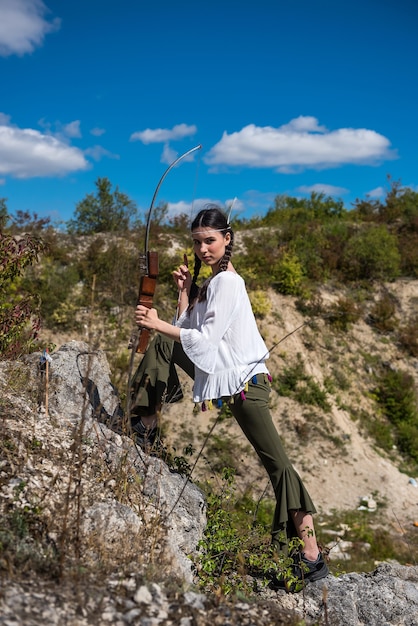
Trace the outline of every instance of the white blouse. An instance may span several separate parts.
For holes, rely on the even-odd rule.
[[[216,275],[209,283],[206,300],[195,304],[191,312],[184,311],[175,324],[180,327],[180,339],[183,349],[195,366],[195,377],[193,391],[194,402],[200,402],[237,394],[244,389],[245,384],[256,374],[269,372],[264,363],[270,354],[259,332],[243,279],[236,272],[224,271]]]

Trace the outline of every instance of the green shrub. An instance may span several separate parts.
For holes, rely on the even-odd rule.
[[[362,309],[353,297],[339,297],[336,303],[332,304],[324,316],[328,323],[332,325],[336,329],[346,332],[350,327],[353,324],[361,317]]]
[[[40,328],[39,309],[39,300],[37,296],[33,296],[21,289],[21,277],[26,267],[31,265],[38,260],[38,256],[45,248],[44,243],[40,238],[34,237],[29,234],[14,237],[0,232],[0,257],[1,261],[0,272],[0,354],[6,358],[13,358],[21,353],[29,351],[33,348]]]
[[[400,274],[400,254],[396,236],[390,233],[385,225],[370,225],[366,228],[362,228],[349,239],[346,245],[342,261],[342,267],[343,275],[350,280],[364,280],[377,279],[389,281],[393,280]]]
[[[323,389],[320,386],[312,377],[306,374],[303,362],[300,354],[297,354],[296,361],[293,365],[284,368],[278,376],[274,376],[272,381],[273,387],[280,396],[291,397],[301,404],[306,404],[312,406],[317,406],[326,411],[330,411],[330,405],[327,399],[327,392]]]
[[[215,489],[208,483],[203,488],[206,493],[208,521],[204,537],[199,543],[199,553],[194,560],[200,587],[205,591],[229,595],[239,592],[252,592],[252,588],[248,588],[247,575],[257,576],[262,584],[267,585],[273,574],[278,577],[286,575],[289,583],[298,583],[291,571],[290,567],[293,562],[291,558],[276,554],[271,545],[271,538],[269,530],[259,519],[260,507],[246,495],[243,499],[237,500],[235,493],[235,483],[234,472],[229,468],[224,468],[221,473],[221,489]],[[303,543],[298,539],[293,539],[289,546],[291,551],[297,551]]]
[[[81,305],[80,299],[75,297],[74,289],[80,279],[76,266],[72,264],[63,264],[48,257],[43,259],[43,263],[38,271],[28,272],[22,283],[23,287],[32,293],[37,294],[40,300],[40,311],[43,322],[47,327],[52,328],[75,329],[76,325],[75,315]]]
[[[385,291],[381,297],[374,304],[369,312],[368,319],[369,324],[378,331],[382,333],[392,332],[396,327],[396,321],[395,317],[396,309],[396,302],[394,296],[388,292]]]
[[[290,246],[293,253],[303,269],[303,275],[314,281],[325,281],[330,275],[329,268],[321,253],[325,249],[326,241],[322,226],[314,224],[311,228],[307,227],[305,231],[292,237],[290,241]]]
[[[362,426],[366,428],[367,432],[370,436],[382,450],[389,452],[392,450],[395,443],[394,430],[393,426],[388,422],[387,418],[375,414],[371,415],[367,413],[364,410],[360,412],[360,419]]]
[[[409,319],[406,324],[399,329],[399,341],[401,345],[410,355],[414,357],[418,357],[418,313]]]
[[[279,292],[286,295],[298,295],[300,292],[302,283],[304,276],[304,271],[298,256],[290,252],[284,252],[281,257],[276,263],[273,269],[274,280]]]
[[[262,319],[268,315],[271,311],[271,302],[265,292],[261,290],[258,290],[249,292],[249,296],[253,312],[256,318]]]
[[[405,422],[398,425],[397,440],[400,449],[416,463],[418,463],[418,420],[416,419],[415,421]]]
[[[377,399],[384,413],[393,424],[398,425],[403,422],[413,422],[418,419],[416,395],[414,381],[413,377],[408,373],[398,370],[386,370],[381,377],[375,390]]]
[[[418,216],[416,219],[416,228],[415,232],[409,232],[401,231],[398,235],[399,248],[401,256],[401,271],[403,276],[409,276],[413,278],[418,278]]]
[[[395,437],[400,451],[406,455],[415,462],[418,462],[418,406],[414,380],[410,374],[399,370],[395,371],[391,370],[386,370],[380,378],[375,390],[376,398],[381,407],[384,414],[395,427]]]

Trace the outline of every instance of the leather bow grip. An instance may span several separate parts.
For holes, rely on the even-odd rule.
[[[158,257],[158,253],[150,251],[147,254],[147,267],[148,271],[147,275],[143,275],[140,280],[139,292],[137,304],[139,304],[148,308],[152,308],[157,281],[157,277],[159,272]],[[144,328],[140,328],[140,332],[136,350],[137,353],[145,353],[150,339],[150,331]]]

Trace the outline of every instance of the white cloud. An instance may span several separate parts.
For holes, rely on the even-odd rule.
[[[95,145],[85,150],[84,153],[92,158],[96,161],[100,161],[101,159],[105,157],[118,160],[120,157],[119,155],[111,153],[111,152],[99,145]]]
[[[170,147],[168,143],[167,142],[164,146],[163,152],[161,156],[161,162],[169,165],[170,164],[177,158],[178,154],[177,152]]]
[[[318,121],[315,117],[311,116],[300,116],[292,120],[287,124],[281,126],[280,129],[284,132],[305,132],[303,131],[312,132],[326,132],[326,127],[318,125]]]
[[[169,141],[176,140],[195,135],[197,131],[197,127],[194,125],[189,126],[183,123],[176,125],[171,129],[147,129],[143,131],[138,131],[133,133],[130,138],[131,141],[140,141],[144,144],[157,143],[165,143]]]
[[[71,122],[65,124],[59,121],[56,121],[52,123],[48,121],[44,118],[43,118],[38,121],[39,126],[44,130],[46,134],[55,136],[58,140],[62,140],[64,142],[68,139],[78,138],[82,138],[81,128],[81,124],[80,120],[75,120]]]
[[[324,194],[328,196],[342,195],[347,193],[350,191],[343,187],[335,186],[327,184],[318,183],[308,186],[301,186],[297,188],[297,191],[304,193],[313,193]]]
[[[0,0],[0,56],[9,56],[15,54],[20,56],[32,52],[37,47],[42,46],[45,35],[51,32],[58,30],[60,26],[60,20],[56,18],[49,22],[44,15],[49,11],[42,0]]]
[[[281,173],[293,173],[308,169],[322,169],[341,166],[347,164],[375,165],[384,160],[397,158],[396,152],[390,149],[390,142],[386,137],[372,130],[364,129],[343,128],[331,131],[319,125],[315,117],[301,116],[278,128],[268,127],[258,127],[253,124],[246,126],[240,131],[229,134],[225,131],[220,141],[209,151],[204,160],[208,165],[218,169],[223,166],[241,166],[251,168],[272,168]]]
[[[170,219],[184,214],[190,216],[192,208],[192,204],[185,201],[180,201],[176,203],[167,203],[167,215]]]
[[[274,200],[277,195],[277,192],[261,192],[258,190],[250,189],[244,193],[243,198],[244,204],[245,202],[245,207],[258,210],[261,206],[266,209],[274,203]]]
[[[218,200],[211,199],[207,198],[195,198],[192,202],[188,203],[185,201],[180,201],[176,203],[167,203],[168,215],[171,218],[184,214],[190,217],[190,225],[196,215],[203,209],[210,205],[212,206],[215,205],[221,208],[221,209],[225,209],[224,204]]]
[[[80,138],[81,136],[80,123],[79,119],[69,123],[63,126],[63,133],[67,136],[73,138]]]
[[[376,199],[384,197],[386,195],[386,191],[384,187],[380,186],[378,187],[373,189],[367,193],[367,197],[368,196],[371,198],[376,198]]]
[[[45,134],[33,129],[21,129],[4,123],[4,116],[2,125],[0,121],[0,175],[7,175],[17,178],[24,178],[54,176],[61,176],[73,172],[88,169],[90,166],[82,151],[51,135]]]
[[[95,136],[100,136],[104,134],[106,132],[105,129],[99,128],[100,127],[96,127],[92,129],[91,128],[90,133]]]

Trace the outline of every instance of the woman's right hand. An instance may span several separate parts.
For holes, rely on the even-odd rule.
[[[186,291],[188,295],[189,294],[192,281],[192,277],[188,268],[188,263],[187,256],[188,255],[184,254],[184,260],[183,264],[179,266],[177,270],[173,271],[173,277],[179,291],[182,292]]]

